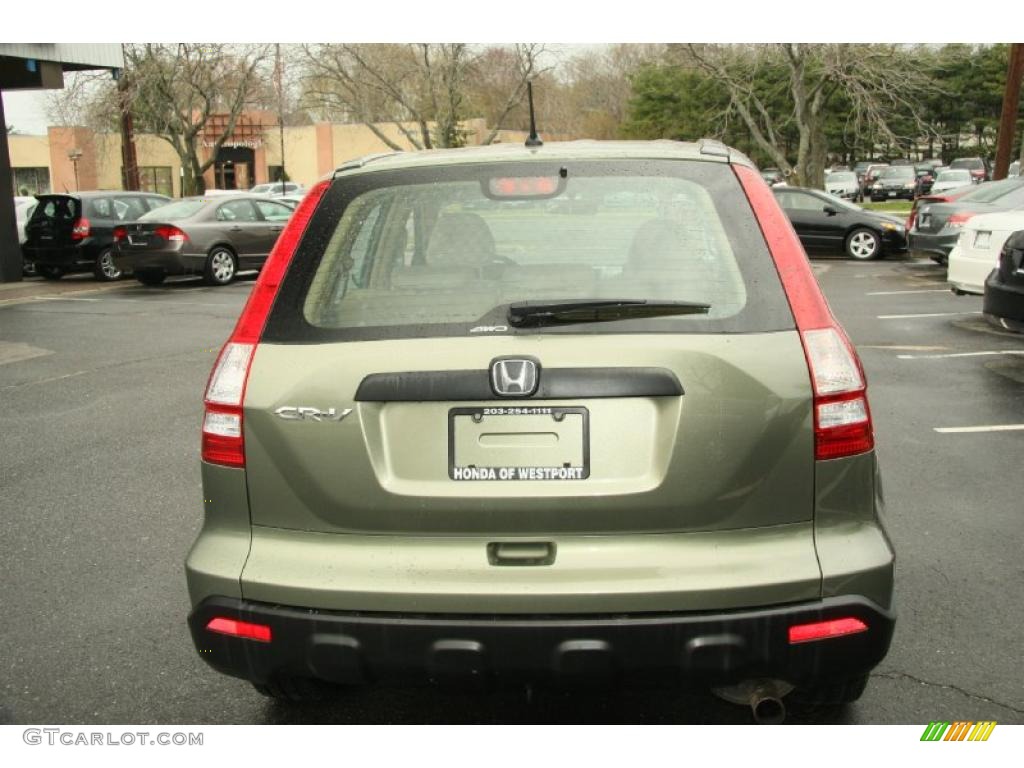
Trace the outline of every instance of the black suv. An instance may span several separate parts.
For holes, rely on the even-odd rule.
[[[141,215],[168,202],[170,198],[152,193],[117,191],[93,191],[68,194],[47,194],[38,196],[39,203],[26,225],[26,240],[23,247],[24,259],[35,263],[39,273],[49,279],[58,279],[70,272],[92,271],[98,280],[109,281],[118,279],[123,275],[113,262],[111,254],[114,226],[137,220]]]

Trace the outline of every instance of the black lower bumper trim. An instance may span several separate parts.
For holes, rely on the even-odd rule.
[[[847,678],[869,671],[885,657],[894,630],[894,616],[860,596],[754,610],[717,613],[640,614],[607,616],[425,615],[326,612],[214,597],[201,602],[188,619],[199,655],[218,671],[262,684],[283,677],[306,677],[351,685],[385,679],[451,681],[509,679],[621,678],[625,680],[680,678],[723,684],[753,677],[771,677],[799,684],[819,679]],[[791,625],[853,616],[864,622],[869,630],[836,638],[790,645],[787,633]],[[212,632],[205,628],[217,616],[270,626],[271,642],[254,641]]]

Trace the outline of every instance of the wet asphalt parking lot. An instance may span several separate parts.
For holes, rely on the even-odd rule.
[[[198,436],[202,389],[217,353],[253,284],[249,278],[219,290],[188,279],[149,289],[127,281],[94,292],[91,278],[71,278],[55,287],[41,283],[0,293],[0,616],[0,723],[747,723],[749,713],[700,691],[632,690],[569,692],[517,689],[480,694],[429,688],[371,688],[349,692],[335,701],[302,706],[272,703],[243,683],[212,672],[195,653],[184,621],[189,608],[181,562],[202,520]],[[888,509],[887,524],[898,552],[897,631],[890,654],[876,671],[865,695],[833,723],[924,723],[938,719],[1024,723],[1024,601],[1024,500],[1024,338],[989,326],[981,316],[981,297],[954,297],[944,287],[944,269],[928,261],[903,260],[856,263],[835,259],[813,260],[826,296],[860,351],[867,373]]]

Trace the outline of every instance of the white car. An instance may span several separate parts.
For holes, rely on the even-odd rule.
[[[26,235],[25,226],[28,220],[32,215],[38,203],[37,199],[33,197],[16,196],[15,199],[15,212],[19,246],[24,244],[26,240]],[[23,260],[23,274],[26,276],[34,276],[36,273],[34,263]]]
[[[949,254],[947,280],[953,292],[959,294],[984,294],[984,283],[989,274],[997,265],[1002,248],[1007,238],[1014,232],[1024,229],[1024,211],[1010,211],[973,216],[965,222],[956,245]]]
[[[830,173],[826,176],[825,183],[825,188],[828,193],[834,196],[854,200],[859,196],[860,188],[856,174],[851,171],[835,171]]]
[[[248,191],[253,194],[259,194],[271,196],[280,196],[303,195],[306,191],[300,184],[292,182],[283,182],[278,182],[258,184]]]
[[[973,184],[973,180],[970,171],[965,169],[948,169],[940,172],[937,177],[929,193],[933,194]]]

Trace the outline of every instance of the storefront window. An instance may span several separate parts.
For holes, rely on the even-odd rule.
[[[12,169],[13,185],[16,196],[30,196],[50,192],[50,176],[48,167],[17,167]]]
[[[172,168],[168,166],[143,166],[139,168],[140,186],[141,191],[151,192],[165,195],[169,197],[173,196]]]

